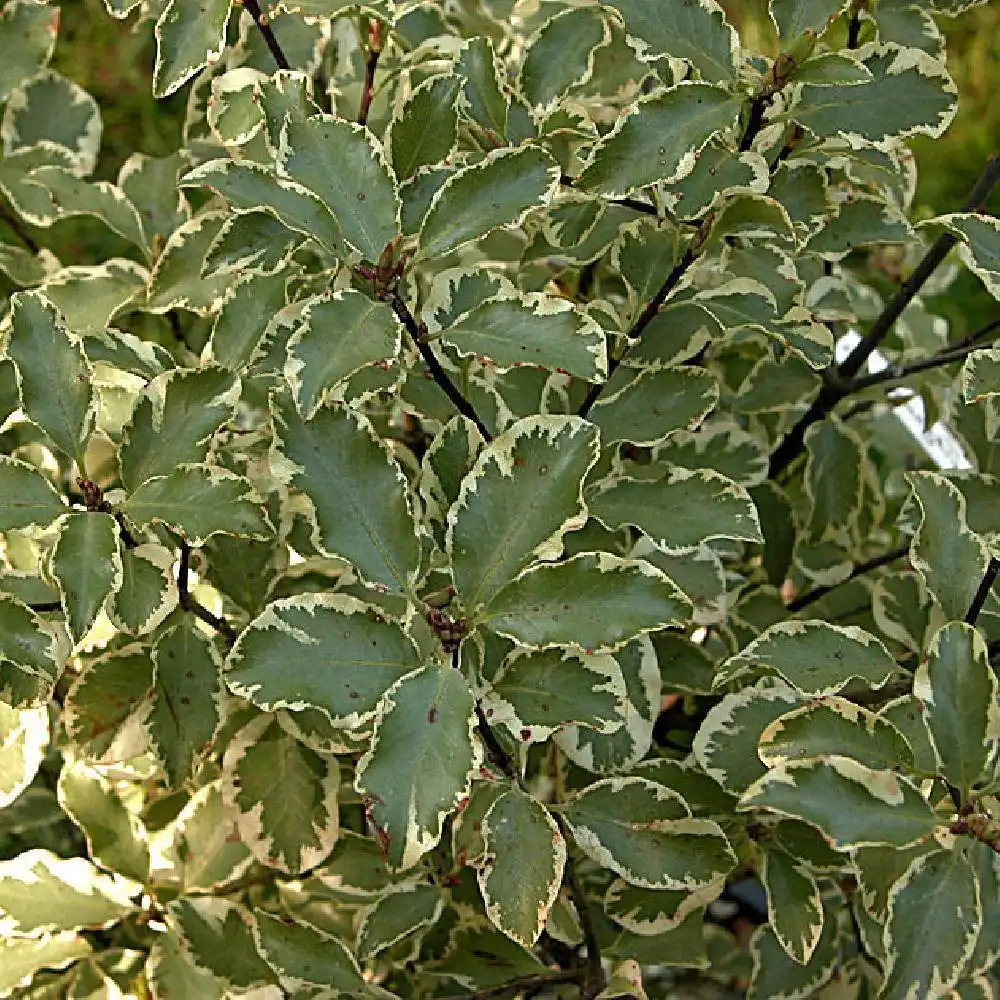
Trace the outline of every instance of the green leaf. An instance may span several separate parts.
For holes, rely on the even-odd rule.
[[[798,99],[790,113],[798,123],[820,137],[835,136],[878,143],[888,138],[922,134],[939,137],[950,124],[957,108],[956,89],[942,64],[920,50],[887,45],[872,50],[863,63],[872,74],[871,80],[864,83],[822,85],[804,84],[799,90]]]
[[[967,798],[972,787],[979,779],[987,777],[987,766],[992,755],[991,743],[1000,738],[1000,705],[997,700],[998,685],[985,642],[978,630],[962,622],[949,622],[934,635],[914,677],[913,695],[918,699],[935,748],[940,773]]]
[[[840,958],[834,914],[826,912],[820,939],[808,963],[802,966],[788,955],[771,926],[765,925],[756,931],[750,942],[750,950],[753,957],[753,974],[747,994],[748,1000],[800,1000],[818,995],[821,987],[831,979],[837,970]]]
[[[91,953],[91,945],[82,937],[71,930],[57,934],[48,934],[38,937],[8,937],[0,942],[0,991],[10,991],[19,986],[27,985],[36,972],[42,969],[61,969]]]
[[[196,996],[205,1000],[223,1000],[224,983],[210,972],[196,967],[192,958],[184,951],[177,935],[169,932],[158,936],[150,951],[146,972],[154,996]]]
[[[146,724],[152,748],[162,763],[170,785],[175,788],[193,775],[195,765],[215,733],[221,721],[221,660],[210,640],[189,621],[183,621],[158,637],[152,652],[154,670],[150,712]]]
[[[765,852],[761,874],[761,880],[767,894],[769,923],[776,938],[790,958],[801,965],[806,965],[810,960],[820,940],[824,921],[824,911],[816,881],[806,868],[797,864],[786,852],[778,850]]]
[[[749,787],[737,808],[743,811],[760,809],[805,821],[819,829],[834,848],[843,849],[879,844],[901,848],[931,837],[935,824],[935,813],[915,786],[892,771],[870,769],[846,757],[829,755],[822,759],[780,763]]]
[[[542,648],[553,646],[575,646],[590,652],[614,648],[641,633],[684,623],[690,619],[692,608],[685,595],[666,576],[644,561],[626,560],[603,552],[578,554],[565,562],[532,566],[499,592],[481,613],[478,619],[495,631],[529,647]]]
[[[254,859],[248,848],[240,839],[236,824],[236,811],[234,806],[223,799],[222,780],[200,787],[187,802],[175,820],[173,848],[179,882],[184,892],[201,889],[210,890],[240,877],[249,869]]]
[[[767,772],[767,767],[758,755],[757,746],[761,736],[775,720],[801,705],[804,699],[792,688],[776,681],[766,681],[725,696],[709,710],[694,739],[693,748],[694,756],[705,772],[729,792],[739,795]]]
[[[837,207],[837,215],[809,240],[807,250],[818,254],[826,260],[840,260],[860,247],[881,244],[907,244],[913,239],[914,233],[904,214],[895,206],[883,199],[855,194],[851,201],[840,203]]]
[[[339,830],[337,796],[339,785],[339,768],[335,757],[320,755],[289,735],[272,716],[262,715],[255,718],[235,735],[227,747],[223,763],[226,779],[224,794],[237,808],[237,825],[242,841],[260,862],[291,875],[318,866],[330,852]]]
[[[463,90],[462,109],[464,115],[498,137],[505,135],[507,126],[508,103],[501,89],[495,51],[492,40],[482,36],[466,39],[462,44],[455,63],[455,71],[466,80]]]
[[[50,571],[58,586],[70,633],[75,642],[79,642],[90,629],[108,598],[122,584],[123,570],[118,524],[110,514],[87,512],[66,514],[60,523],[58,536],[51,558]]]
[[[230,281],[226,275],[203,276],[203,265],[206,254],[216,239],[228,214],[220,210],[205,212],[185,222],[172,232],[156,261],[149,284],[145,309],[162,314],[181,307],[202,315],[217,311],[226,295]]]
[[[113,259],[102,265],[64,268],[47,279],[40,289],[56,307],[71,334],[84,336],[102,333],[115,317],[143,301],[149,276],[145,269],[130,261]]]
[[[953,849],[930,853],[916,860],[891,893],[889,902],[890,916],[885,928],[886,964],[883,991],[886,996],[920,996],[945,995],[961,978],[982,927],[982,911],[975,874],[962,851]]]
[[[412,177],[422,167],[439,163],[450,155],[455,145],[458,121],[457,100],[464,81],[455,74],[431,76],[417,86],[409,96],[390,126],[389,142],[395,176],[402,181]]]
[[[566,859],[566,845],[555,821],[543,805],[534,798],[517,788],[511,788],[494,802],[485,816],[482,827],[486,853],[483,865],[477,876],[488,916],[499,930],[526,948],[531,948],[539,937],[559,891]]]
[[[34,466],[6,455],[0,455],[0,531],[10,531],[34,526],[45,527],[68,510],[66,505],[48,480]]]
[[[132,549],[125,548],[121,551],[122,569],[121,585],[108,603],[107,611],[110,619],[120,631],[133,635],[144,635],[155,629],[178,604],[178,596],[173,574],[174,554],[161,545],[144,544]]]
[[[139,818],[128,810],[117,794],[111,782],[95,769],[81,761],[69,761],[64,763],[59,775],[58,790],[59,802],[63,810],[85,834],[89,856],[107,869],[140,881],[146,880],[149,874],[150,858],[146,832]]]
[[[613,130],[595,146],[577,182],[582,190],[620,198],[653,183],[678,181],[692,171],[699,153],[714,135],[731,126],[739,114],[741,104],[727,90],[706,83],[684,82],[664,92],[643,100],[629,116],[619,119]],[[702,4],[712,0],[697,0]]]
[[[70,651],[68,642],[62,639],[61,631],[46,624],[25,604],[10,595],[0,593],[0,698],[13,707],[31,707],[47,701],[54,683],[58,680]]]
[[[694,889],[712,882],[728,873],[736,863],[736,858],[721,828],[714,821],[692,818],[682,799],[667,788],[642,778],[607,778],[592,784],[574,798],[565,808],[564,815],[580,848],[596,862],[614,871],[632,885],[653,889]]]
[[[395,359],[401,350],[403,330],[400,322],[387,304],[374,301],[354,290],[345,290],[317,297],[306,304],[302,312],[302,321],[289,340],[284,374],[290,385],[299,411],[307,421],[314,418],[328,395],[351,376],[363,368]]]
[[[175,92],[208,63],[214,63],[224,51],[226,29],[230,12],[231,0],[201,0],[197,3],[189,3],[184,0],[169,0],[156,22],[155,31],[157,49],[153,75],[153,94],[158,98],[164,98]]]
[[[263,343],[277,316],[286,304],[286,275],[282,273],[262,275],[247,273],[234,284],[223,302],[212,328],[211,339],[204,353],[232,372],[243,371],[263,354]]]
[[[552,738],[572,762],[578,766],[596,773],[615,773],[634,767],[647,753],[651,746],[655,721],[659,713],[661,700],[661,686],[655,652],[648,637],[642,635],[608,657],[620,670],[625,690],[624,705],[619,708],[619,713],[625,724],[608,732],[606,727],[585,728],[575,725],[560,729]]]
[[[870,687],[879,688],[899,669],[886,647],[875,637],[854,626],[836,626],[820,620],[777,623],[769,628],[740,652],[722,665],[716,679],[717,689],[738,679],[761,676],[778,676],[805,694],[817,696],[837,694],[852,680],[862,680]]]
[[[84,857],[60,858],[48,850],[34,849],[0,862],[0,929],[5,936],[11,934],[36,936],[42,932],[57,932],[109,926],[138,909],[137,902],[142,886],[122,876],[105,874]]]
[[[467,683],[458,671],[430,664],[403,677],[386,692],[377,712],[371,746],[358,763],[355,786],[369,801],[369,813],[390,864],[396,870],[410,867],[439,842],[444,818],[468,795],[471,775],[481,762],[481,749],[475,737],[474,697]]]
[[[340,940],[310,924],[283,914],[274,914],[258,909],[255,913],[254,936],[260,953],[277,975],[283,988],[290,994],[314,986],[334,988],[337,996],[347,996],[363,998],[389,995],[365,981],[353,957]]]
[[[44,706],[21,709],[0,702],[0,809],[6,809],[31,785],[44,759],[50,741],[48,707]]]
[[[421,662],[414,644],[399,625],[382,617],[376,610],[347,595],[321,594],[286,598],[272,603],[244,630],[227,658],[225,680],[233,691],[265,709],[318,707],[326,712],[336,725],[355,728],[369,720],[383,694],[397,681]]]
[[[215,533],[225,533],[246,537],[267,538],[273,534],[260,498],[247,479],[209,465],[182,465],[169,474],[149,479],[133,492],[121,506],[122,511],[138,524],[161,523],[184,536],[195,547]]]
[[[540,416],[520,420],[486,446],[462,483],[458,499],[449,511],[447,543],[456,589],[468,613],[473,614],[489,602],[533,560],[553,556],[561,550],[563,534],[584,524],[586,516],[582,498],[582,481],[598,456],[598,433],[595,427],[576,417]]]
[[[519,224],[530,209],[550,199],[558,179],[558,167],[546,152],[536,147],[525,146],[515,149],[503,149],[490,154],[481,162],[460,170],[448,178],[434,197],[422,223],[419,236],[420,256],[429,259],[439,257],[500,227]]]
[[[627,525],[633,525],[646,533],[658,548],[669,553],[691,552],[710,539],[725,538],[755,542],[762,541],[756,509],[745,489],[711,470],[669,469],[663,477],[652,481],[622,477],[605,479],[586,494],[591,514],[613,531]]]
[[[0,49],[4,54],[3,64],[0,68],[0,102],[8,102],[16,88],[24,81],[34,76],[47,65],[54,49],[58,32],[59,8],[21,1],[5,4],[0,16]]]
[[[623,17],[627,32],[640,43],[640,56],[651,61],[665,55],[685,59],[696,68],[705,80],[728,81],[736,75],[738,40],[735,31],[728,23],[721,7],[713,0],[696,0],[692,3],[684,3],[671,9],[669,16],[665,16],[659,0],[609,0],[608,5],[617,9]]]
[[[631,885],[621,879],[615,879],[609,886],[603,901],[605,912],[618,924],[633,934],[648,938],[661,935],[680,926],[689,915],[700,910],[702,918],[704,904],[718,895],[719,885],[715,883],[693,892],[685,890],[650,890]]]
[[[145,252],[147,248],[142,221],[136,207],[120,188],[106,181],[86,182],[70,169],[59,166],[43,166],[31,171],[30,183],[45,188],[55,207],[59,220],[73,216],[88,215],[97,218],[115,233]],[[131,284],[131,295],[137,296],[144,282],[144,270],[131,262],[119,259],[107,262],[102,268],[66,268],[62,273],[84,273],[88,270],[100,272],[110,266],[110,276],[117,277],[120,285]],[[69,315],[62,302],[56,301],[59,307],[69,320]],[[86,303],[76,302],[78,308],[85,307]],[[78,328],[71,322],[71,327]]]
[[[288,117],[283,128],[278,158],[278,171],[284,177],[299,184],[317,196],[336,220],[346,240],[372,262],[377,261],[386,245],[398,234],[400,205],[397,187],[380,145],[365,127],[327,115],[315,115],[303,121]]]
[[[128,760],[146,749],[146,738],[142,724],[149,710],[148,695],[152,684],[154,667],[147,650],[136,643],[111,652],[87,664],[77,676],[64,701],[64,723],[67,733],[86,758],[101,763]]]
[[[891,722],[842,698],[827,697],[788,712],[766,727],[759,737],[758,752],[761,760],[769,767],[782,762],[823,756],[832,753],[848,757],[872,768],[906,768],[913,764],[913,752],[904,737]]]
[[[3,125],[3,142],[5,154],[40,146],[47,147],[47,151],[57,149],[66,153],[56,161],[82,175],[90,174],[95,169],[102,128],[100,108],[94,98],[76,83],[51,70],[44,70],[21,85],[14,99],[6,104]],[[45,165],[50,165],[53,161],[50,157]]]
[[[983,213],[957,213],[930,220],[926,225],[934,226],[941,225],[960,239],[958,251],[961,258],[968,268],[980,278],[994,298],[1000,298],[1000,225],[994,217]]]
[[[276,412],[276,447],[292,466],[292,483],[312,500],[312,541],[322,552],[351,560],[365,580],[406,594],[419,573],[420,547],[406,478],[388,448],[365,417],[344,405],[321,409],[307,424],[291,406],[284,406]]]
[[[964,400],[969,403],[982,402],[1000,393],[1000,350],[992,349],[975,350],[964,360],[961,376],[961,383]]]
[[[357,951],[359,958],[366,961],[408,937],[432,926],[442,914],[444,901],[441,888],[435,885],[419,884],[404,884],[389,889],[367,909],[362,918],[357,937]]]
[[[516,651],[503,662],[483,696],[482,703],[487,717],[493,725],[503,723],[523,742],[544,741],[559,727],[572,723],[606,731],[618,729],[622,723],[622,705],[625,695],[623,679],[614,658],[606,655],[580,655],[557,649],[537,653]]]
[[[863,495],[862,482],[862,445],[860,439],[842,423],[829,418],[814,425],[806,432],[807,462],[805,476],[806,491],[810,502],[808,529],[811,541],[821,541],[854,524],[862,506]]]
[[[227,986],[245,989],[275,982],[276,976],[257,951],[253,935],[254,922],[252,915],[243,907],[225,898],[201,897],[182,897],[171,902],[167,909],[169,924],[181,938],[183,950],[197,969],[209,972],[224,980]]]
[[[270,211],[263,209],[246,211],[234,210],[232,215],[222,226],[207,252],[203,266],[206,274],[223,273],[237,275],[249,273],[257,276],[272,275],[282,271],[293,255],[305,241],[305,235],[290,228]],[[239,287],[247,287],[248,282],[241,282]],[[226,363],[226,367],[234,369],[233,363]],[[222,357],[215,355],[222,364]],[[271,319],[269,315],[262,319]],[[280,284],[284,288],[284,280]]]
[[[769,12],[776,29],[787,47],[787,43],[793,41],[806,31],[815,31],[821,34],[830,22],[846,4],[846,0],[769,0]]]
[[[92,374],[81,345],[72,338],[54,306],[38,292],[17,292],[11,299],[11,326],[7,352],[18,367],[22,407],[27,416],[45,432],[58,450],[71,460],[81,458],[83,444],[90,431],[94,417],[93,404]]]
[[[179,181],[180,187],[207,187],[227,199],[234,208],[251,211],[260,209],[270,212],[290,229],[314,238],[333,255],[343,255],[343,234],[331,211],[319,197],[302,184],[280,177],[266,166],[245,161],[211,160],[186,173]],[[224,230],[220,229],[213,237],[212,248],[223,238]]]
[[[609,28],[599,8],[573,8],[561,11],[544,23],[529,40],[520,72],[519,81],[521,90],[532,105],[548,107],[575,85],[587,82],[593,76],[593,50],[607,45],[610,40]]]
[[[971,531],[967,525],[965,499],[955,485],[939,474],[929,472],[907,473],[906,477],[921,514],[921,521],[911,546],[911,562],[941,606],[947,619],[954,620],[963,619],[976,593],[989,562],[989,553],[985,542]]]
[[[540,293],[528,293],[516,298],[505,297],[489,299],[479,304],[441,332],[440,339],[455,346],[461,356],[486,357],[502,372],[523,364],[556,370],[594,382],[607,376],[607,355],[604,334],[596,322],[565,299]]]
[[[719,387],[715,377],[705,370],[678,365],[658,369],[648,368],[635,372],[620,366],[608,382],[591,412],[590,419],[600,427],[604,446],[620,441],[649,446],[655,445],[674,432],[696,428],[719,402]]]

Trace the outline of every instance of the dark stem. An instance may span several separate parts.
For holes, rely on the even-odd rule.
[[[807,411],[782,440],[772,454],[768,476],[773,479],[803,451],[805,435],[809,427],[828,416],[837,404],[850,393],[854,378],[892,328],[895,322],[958,241],[957,237],[946,231],[934,242],[911,275],[904,283],[876,319],[869,330],[840,366],[831,372],[817,398]],[[961,210],[968,213],[981,207],[1000,178],[1000,155],[993,155],[990,159]]]
[[[634,342],[639,338],[658,313],[661,306],[697,257],[696,252],[689,248],[672,270],[656,294],[646,306],[627,334],[628,340]],[[618,357],[612,356],[609,360],[607,380],[592,385],[578,411],[579,417],[586,417],[626,355],[628,350],[627,345],[625,349]]]
[[[891,366],[879,372],[857,377],[851,381],[847,389],[847,394],[853,394],[886,383],[904,379],[911,375],[964,361],[971,353],[980,348],[981,344],[973,343],[958,347],[945,349],[928,358],[918,360],[905,365]],[[991,326],[995,329],[1000,329],[1000,320]]]
[[[571,834],[562,816],[558,814],[553,814],[564,840],[566,847],[566,855],[564,879],[569,885],[572,900],[577,911],[586,950],[585,978],[581,991],[581,1000],[592,1000],[604,989],[605,981],[600,950],[582,883],[570,850]]]
[[[183,610],[192,614],[224,637],[232,644],[237,640],[238,632],[225,619],[215,615],[193,598],[188,589],[188,575],[190,571],[191,547],[185,539],[180,540],[180,555],[177,579],[177,585],[180,605]]]
[[[750,105],[746,127],[738,148],[741,153],[749,150],[755,137],[760,131],[763,125],[764,115],[770,100],[769,96],[758,96],[753,99]]]
[[[817,586],[789,602],[787,606],[788,610],[794,613],[802,610],[819,600],[837,588],[873,570],[889,564],[907,556],[909,552],[908,543],[881,555],[870,559],[856,565],[846,579],[837,584],[824,586]]]
[[[474,408],[458,389],[443,368],[426,339],[420,326],[399,294],[395,290],[389,297],[390,304],[418,349],[434,380],[461,414],[473,422],[486,442],[491,442],[493,436],[476,412]]]
[[[290,70],[291,66],[278,41],[266,17],[261,11],[258,0],[243,0],[243,6],[252,17],[279,69],[284,70]]]
[[[358,116],[358,124],[365,125],[367,121],[373,97],[375,74],[381,53],[381,47],[369,47],[365,68],[365,76],[360,106]]]
[[[30,252],[37,255],[40,250],[40,246],[14,212],[8,209],[6,205],[0,202],[0,218],[21,241]]]
[[[978,618],[993,587],[1000,572],[1000,561],[995,557],[991,557],[981,582],[964,619],[965,623],[971,626],[975,626]]]
[[[859,44],[859,38],[862,24],[860,16],[857,12],[851,15],[848,25],[848,32],[847,47],[850,49],[856,49]]]

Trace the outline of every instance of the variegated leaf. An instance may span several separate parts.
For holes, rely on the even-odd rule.
[[[474,735],[474,697],[460,672],[432,664],[406,675],[390,688],[379,705],[370,748],[358,763],[355,785],[369,803],[369,811],[390,865],[395,869],[409,868],[438,843],[444,819],[468,793],[471,775],[481,762],[481,749]]]

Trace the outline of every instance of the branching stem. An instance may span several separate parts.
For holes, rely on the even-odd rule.
[[[826,418],[841,401],[851,392],[855,377],[892,328],[898,318],[958,241],[957,237],[946,231],[935,240],[913,272],[889,302],[850,354],[834,371],[835,377],[827,380],[815,401],[778,445],[771,457],[769,477],[774,479],[803,451],[806,432],[815,423]],[[1000,178],[1000,153],[991,157],[961,210],[968,213],[981,207]]]
[[[238,633],[224,618],[217,616],[206,608],[191,595],[188,586],[188,578],[190,570],[191,548],[185,539],[180,540],[180,555],[177,582],[178,594],[180,607],[185,611],[192,614],[224,637],[230,644],[235,643]]]
[[[382,33],[381,22],[373,21],[370,26],[364,80],[358,118],[358,124],[366,125],[369,114],[374,92],[374,79],[382,49]]]

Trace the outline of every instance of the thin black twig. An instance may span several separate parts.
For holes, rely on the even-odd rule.
[[[190,570],[191,548],[189,544],[184,538],[180,540],[180,555],[177,579],[177,584],[180,607],[185,611],[192,614],[220,634],[232,644],[237,640],[238,632],[224,618],[217,616],[206,608],[191,595],[188,586],[188,578]]]
[[[658,314],[660,308],[689,268],[697,258],[697,253],[689,247],[667,277],[656,294],[646,306],[627,334],[628,342],[633,343],[641,337],[646,328]],[[609,358],[608,377],[604,382],[593,383],[578,411],[579,416],[586,417],[626,355],[628,350],[627,344],[625,350],[616,357]]]
[[[849,355],[839,366],[829,371],[829,375],[813,404],[779,443],[771,457],[769,477],[773,479],[803,452],[806,432],[813,424],[827,417],[837,405],[850,393],[854,378],[892,328],[898,318],[959,240],[951,232],[944,232],[933,243],[909,278],[905,281]],[[966,213],[981,207],[1000,178],[1000,153],[991,157],[961,210]]]
[[[846,390],[849,395],[889,382],[899,381],[915,374],[947,366],[963,361],[973,352],[982,348],[982,343],[970,343],[963,346],[946,348],[927,358],[917,360],[904,365],[892,365],[880,371],[857,377],[851,381]],[[1000,329],[1000,320],[990,325],[991,331]]]
[[[284,70],[291,70],[291,65],[282,49],[266,15],[262,13],[258,0],[243,0],[243,5],[254,21],[279,69]]]
[[[0,218],[21,241],[30,252],[37,255],[40,250],[40,246],[13,211],[10,210],[0,201]]]
[[[796,613],[815,603],[835,589],[873,570],[892,563],[908,555],[909,551],[908,543],[856,565],[846,579],[837,584],[815,587],[789,602],[787,607],[790,612]]]
[[[991,557],[983,577],[964,619],[965,623],[971,626],[975,626],[978,618],[993,587],[1000,572],[1000,560],[995,557]]]
[[[462,394],[442,367],[424,333],[405,302],[396,290],[387,299],[419,351],[434,380],[461,414],[473,422],[486,442],[492,441],[493,436],[468,400]]]

